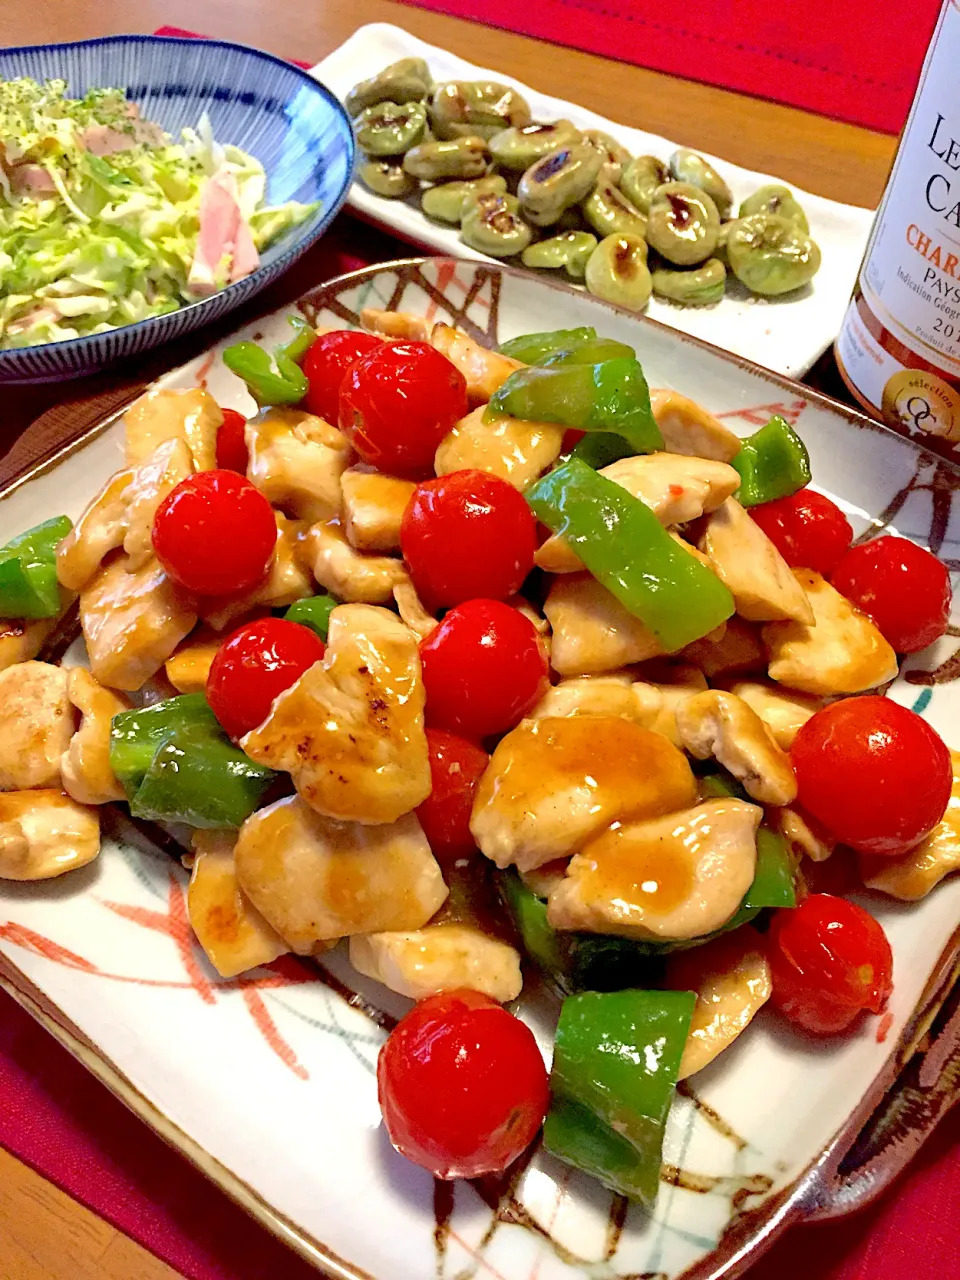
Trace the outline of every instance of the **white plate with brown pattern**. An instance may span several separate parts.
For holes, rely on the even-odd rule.
[[[0,961],[4,985],[135,1110],[264,1223],[328,1275],[361,1279],[636,1280],[704,1280],[737,1274],[790,1222],[840,1214],[870,1198],[893,1178],[952,1101],[960,1074],[959,1018],[951,985],[958,954],[960,881],[947,881],[912,906],[873,895],[867,900],[889,935],[895,956],[895,988],[887,1016],[830,1042],[808,1040],[762,1010],[749,1031],[676,1098],[667,1127],[661,1192],[651,1212],[627,1203],[538,1150],[505,1180],[439,1185],[392,1150],[381,1125],[373,1070],[385,1027],[408,1003],[355,974],[337,952],[322,966],[289,957],[231,980],[219,978],[192,937],[184,914],[185,874],[168,850],[146,839],[119,812],[105,818],[104,851],[94,863],[61,880],[0,886]],[[639,319],[563,286],[471,261],[436,258],[372,267],[331,282],[301,300],[300,311],[321,326],[354,325],[362,306],[402,309],[451,322],[488,345],[530,331],[585,325],[635,346],[650,382],[692,395],[740,434],[750,434],[776,411],[793,423],[810,450],[815,484],[841,504],[859,533],[885,525],[932,548],[955,569],[960,521],[953,508],[958,473],[910,442],[800,386],[655,323]],[[122,458],[122,425],[114,417],[8,487],[0,499],[0,542],[63,510],[74,519]],[[910,659],[887,695],[919,710],[958,748],[957,627],[934,648]],[[223,344],[161,380],[169,388],[207,387],[222,405],[250,411],[246,390],[220,361]],[[520,1005],[548,1055],[557,1004],[533,984]],[[287,329],[284,312],[251,325],[241,336],[279,340]]]

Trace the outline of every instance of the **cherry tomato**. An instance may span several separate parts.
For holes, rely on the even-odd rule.
[[[420,650],[426,696],[426,721],[432,726],[446,729],[476,739],[502,733],[514,727],[543,695],[549,683],[546,657],[532,622],[508,604],[479,598],[451,608],[435,631],[421,643]]]
[[[927,647],[946,632],[949,620],[952,595],[949,573],[944,565],[929,551],[902,537],[883,536],[847,551],[836,567],[832,577],[834,587],[872,617],[882,634],[898,653],[912,653]]]
[[[232,471],[245,475],[249,460],[245,439],[246,418],[237,411],[230,409],[222,409],[223,422],[218,430],[216,438],[216,462],[219,469]]]
[[[419,484],[404,512],[400,537],[402,550],[418,593],[431,611],[479,598],[506,599],[517,592],[532,568],[536,542],[536,520],[519,491],[505,480],[479,470],[462,470]]]
[[[226,639],[217,651],[210,669],[206,686],[207,700],[222,726],[231,737],[240,738],[265,720],[276,697],[296,682],[305,671],[324,657],[325,645],[311,628],[279,618],[268,617],[241,626]]]
[[[775,912],[767,938],[772,980],[772,1002],[787,1018],[810,1032],[826,1035],[843,1031],[865,1009],[880,1014],[892,990],[893,955],[883,928],[868,912],[846,899],[819,892],[808,897],[796,908]]]
[[[382,346],[382,339],[373,334],[358,330],[336,330],[319,336],[306,353],[301,366],[309,385],[303,404],[309,411],[335,426],[339,416],[339,392],[346,372],[357,360]]]
[[[340,389],[339,426],[362,459],[386,473],[418,479],[432,474],[436,448],[455,422],[467,414],[466,379],[446,357],[425,342],[408,341],[381,345],[349,367]]]
[[[380,1051],[377,1074],[379,1098],[387,1133],[398,1151],[439,1178],[474,1177],[504,1171],[533,1140],[544,1118],[549,1100],[547,1073],[535,1039],[528,1028],[489,997],[468,989],[435,994],[418,1003],[398,1024]]]
[[[246,479],[229,470],[211,470],[195,474],[180,482],[159,505],[153,521],[152,543],[160,563],[172,579],[192,593],[202,595],[238,595],[251,589],[265,576],[273,554],[278,530],[270,502]]]
[[[820,710],[801,727],[789,752],[797,775],[799,803],[837,839],[862,853],[897,857],[925,836],[941,820],[952,791],[951,755],[941,738],[920,716],[885,697],[871,695],[842,700]]]
[[[805,487],[792,495],[751,508],[749,514],[775,545],[788,565],[809,568],[828,578],[853,539],[853,530],[842,510],[828,498]]]
[[[469,823],[474,797],[479,781],[489,762],[486,752],[467,740],[445,730],[428,728],[426,732],[432,783],[431,794],[415,811],[435,857],[443,863],[471,854],[475,848],[475,842],[470,832]]]

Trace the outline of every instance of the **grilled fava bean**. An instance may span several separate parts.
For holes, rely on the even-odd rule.
[[[631,153],[611,135],[601,130],[585,130],[582,135],[582,139],[600,152],[603,167],[601,171],[614,183],[619,182],[624,171],[632,159]]]
[[[506,180],[500,175],[493,174],[470,181],[454,181],[443,183],[424,189],[421,195],[421,207],[428,216],[444,222],[459,224],[468,202],[480,196],[494,194],[505,194],[507,190]]]
[[[502,83],[483,81],[468,82],[454,81],[437,85],[430,101],[429,111],[431,126],[436,137],[441,140],[465,136],[480,136],[486,139],[509,127],[521,127],[530,123],[532,116],[526,100],[514,89]]]
[[[597,237],[589,232],[579,231],[568,231],[533,244],[523,251],[522,260],[524,265],[532,268],[555,269],[563,268],[572,279],[583,280],[588,259],[598,245]]]
[[[493,135],[489,142],[490,149],[494,162],[505,168],[522,172],[543,156],[558,148],[580,140],[580,131],[569,121],[561,120],[553,123],[543,124],[534,123],[505,129]]]
[[[567,207],[578,203],[588,195],[596,180],[602,163],[599,152],[588,144],[578,142],[554,150],[529,167],[521,177],[517,193],[525,216],[536,225],[543,226],[555,223]]]
[[[767,184],[759,189],[741,203],[738,217],[743,218],[758,213],[768,213],[783,217],[797,225],[803,232],[809,233],[809,226],[806,216],[801,206],[789,188],[779,184]]]
[[[467,136],[450,140],[425,142],[410,149],[404,157],[403,166],[406,172],[414,177],[429,181],[441,181],[445,179],[471,179],[483,176],[487,168],[488,154],[485,141],[478,136]]]
[[[389,198],[403,198],[415,191],[417,187],[416,180],[405,172],[399,159],[370,159],[359,166],[357,173],[358,178],[368,189],[381,196]]]
[[[769,296],[777,296],[794,290],[809,282],[819,269],[821,258],[819,247],[796,223],[775,214],[757,213],[732,222],[726,238],[726,250],[730,268],[739,280],[752,292]]]
[[[602,168],[599,180],[591,193],[582,204],[582,211],[588,223],[601,237],[617,233],[624,233],[645,237],[647,219],[607,176],[607,170]]]
[[[368,154],[376,157],[401,155],[422,140],[426,125],[426,112],[422,104],[414,102],[399,104],[386,101],[364,109],[355,122],[355,130],[358,144]]]
[[[728,185],[712,165],[703,157],[694,151],[681,147],[671,155],[669,162],[670,172],[676,181],[697,187],[711,197],[722,220],[728,218],[732,207],[733,195]]]
[[[650,273],[646,264],[647,244],[639,237],[631,235],[611,235],[602,240],[587,262],[585,280],[588,290],[596,296],[635,311],[641,311],[648,302],[652,287]]]
[[[468,246],[494,257],[507,257],[522,253],[530,243],[533,231],[520,215],[519,201],[513,195],[487,194],[470,201],[465,209],[461,223],[461,238]]]
[[[726,270],[722,261],[714,257],[694,267],[685,270],[663,267],[655,269],[651,272],[652,289],[656,296],[684,305],[703,306],[712,304],[720,300],[724,295],[726,279]]]
[[[671,176],[667,167],[656,157],[644,155],[636,158],[626,167],[620,181],[620,188],[636,208],[643,214],[647,214],[655,191],[661,186],[669,182]]]
[[[368,107],[386,101],[402,104],[426,99],[432,87],[432,79],[427,64],[423,59],[410,57],[401,59],[385,68],[375,76],[359,83],[349,92],[345,100],[347,110],[351,116],[356,116]]]
[[[672,182],[658,188],[650,205],[647,228],[647,239],[650,245],[669,262],[681,266],[694,265],[712,256],[719,237],[720,219],[716,206],[705,192],[689,184]]]

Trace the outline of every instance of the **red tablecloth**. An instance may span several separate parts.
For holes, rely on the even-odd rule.
[[[905,120],[941,0],[915,0],[905,9],[899,0],[821,0],[816,4],[777,4],[764,0],[703,0],[671,7],[658,0],[537,0],[523,5],[514,0],[404,0],[416,6],[466,18],[653,69],[766,98],[886,132],[898,133]],[[771,139],[771,155],[776,155],[776,139]],[[564,97],[562,84],[554,92]],[[773,160],[766,168],[777,171]]]
[[[127,1110],[6,995],[0,992],[0,1144],[192,1280],[305,1280],[317,1274],[267,1234]],[[891,1194],[860,1215],[834,1223],[793,1229],[751,1272],[751,1280],[960,1280],[960,1112],[947,1120]],[[321,272],[328,277],[364,265],[365,251],[390,256],[388,241],[378,235],[372,250],[369,233],[351,219],[340,218],[324,243],[328,250]],[[397,244],[396,256],[410,252]]]

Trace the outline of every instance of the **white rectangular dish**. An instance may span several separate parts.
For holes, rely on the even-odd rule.
[[[923,1068],[888,1091],[945,997],[959,951],[960,879],[946,883],[912,908],[873,895],[868,901],[894,946],[895,984],[887,1036],[880,1040],[873,1022],[831,1043],[807,1040],[762,1011],[749,1033],[677,1098],[668,1125],[662,1193],[649,1215],[540,1152],[511,1182],[458,1185],[439,1195],[427,1174],[392,1151],[381,1126],[374,1072],[383,1026],[342,998],[353,990],[390,1015],[408,1003],[359,978],[335,952],[326,970],[289,957],[230,981],[217,977],[191,934],[184,911],[185,875],[177,862],[138,841],[130,824],[119,820],[98,861],[60,881],[0,885],[0,973],[4,985],[144,1118],[269,1227],[329,1275],[357,1280],[637,1280],[717,1280],[737,1274],[792,1220],[845,1211],[885,1185],[948,1107],[960,1057],[956,1030],[932,1037]],[[739,433],[750,434],[775,411],[792,421],[809,448],[816,485],[839,501],[858,530],[884,522],[955,561],[960,541],[960,519],[952,504],[960,484],[956,470],[885,429],[792,383],[565,287],[479,263],[435,258],[369,268],[329,283],[300,301],[301,312],[318,325],[352,324],[362,306],[392,306],[459,325],[490,343],[531,331],[586,324],[636,347],[651,383],[692,394]],[[0,494],[0,544],[40,520],[65,512],[74,518],[122,458],[122,425],[114,418]],[[957,747],[956,629],[935,648],[910,660],[888,695],[918,709]],[[288,334],[284,312],[257,322],[160,381],[171,388],[205,385],[222,405],[251,411],[246,389],[221,363],[222,348],[240,336],[275,341]],[[558,1003],[533,989],[522,1008],[548,1054]],[[865,1136],[837,1174],[866,1120],[880,1106],[888,1122]]]
[[[647,313],[653,318],[793,378],[807,371],[835,337],[850,297],[873,217],[872,211],[843,204],[794,188],[809,218],[811,234],[822,250],[822,266],[811,286],[794,296],[765,300],[753,298],[743,288],[730,288],[722,301],[708,308],[678,307],[653,297]],[[488,78],[507,79],[494,69],[478,67],[395,26],[381,23],[364,25],[311,71],[342,99],[356,83],[401,57],[416,56],[426,59],[435,80]],[[379,197],[354,181],[348,199],[348,206],[412,244],[428,247],[437,252],[489,262],[493,260],[461,243],[457,229],[443,226],[425,217],[416,203]],[[567,118],[580,128],[600,128],[618,137],[633,155],[654,154],[665,160],[678,144],[662,137],[608,119],[568,101],[544,95],[519,82],[509,80],[529,101],[535,119],[546,121]],[[734,206],[764,183],[781,180],[777,176],[746,170],[715,156],[707,156],[728,182],[735,196]],[[771,168],[776,169],[776,152],[772,141]]]

